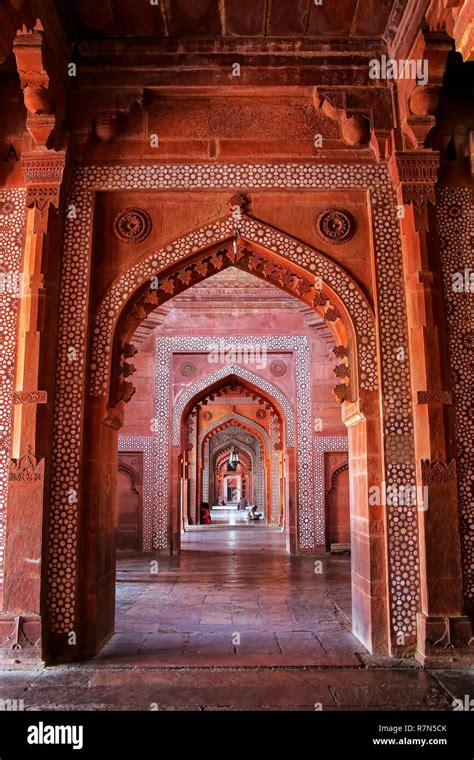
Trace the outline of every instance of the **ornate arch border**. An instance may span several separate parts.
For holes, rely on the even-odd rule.
[[[285,434],[287,446],[291,447],[295,446],[295,423],[293,407],[284,393],[276,386],[265,379],[236,363],[225,365],[209,375],[200,378],[182,391],[175,401],[172,426],[172,445],[179,445],[181,441],[181,423],[184,410],[193,397],[211,385],[228,376],[234,374],[266,392],[276,400],[285,414]],[[269,345],[270,339],[238,337],[229,340],[229,345],[236,343],[243,348],[247,346],[263,347],[271,350],[275,348]],[[212,343],[212,338],[208,338],[206,348],[193,350],[207,350]],[[186,342],[194,338],[184,338]],[[201,346],[202,338],[198,338]],[[162,338],[157,338],[158,342]]]
[[[198,164],[90,165],[76,168],[68,197],[61,279],[58,338],[48,556],[48,604],[50,632],[67,633],[74,629],[76,614],[76,590],[78,574],[78,524],[81,494],[81,451],[88,337],[89,287],[91,268],[94,200],[96,191],[227,189],[336,190],[357,189],[367,192],[373,235],[377,297],[380,376],[383,399],[384,460],[386,486],[416,486],[406,306],[399,221],[397,217],[397,201],[388,163],[326,164],[316,161],[312,163],[225,164]],[[405,506],[404,511],[391,507],[387,516],[389,559],[389,578],[392,637],[402,632],[407,642],[416,640],[416,618],[420,598],[417,512]],[[71,487],[78,495],[78,503],[71,504],[68,498]],[[400,348],[404,349],[405,361],[399,361]],[[403,596],[403,604],[398,603],[397,592]],[[74,372],[71,367],[71,354],[74,358]],[[64,557],[64,545],[69,549]]]
[[[243,214],[238,224],[241,238],[273,252],[309,271],[333,291],[347,310],[354,328],[357,351],[357,364],[361,387],[367,390],[377,389],[376,338],[374,317],[367,300],[360,289],[345,271],[320,252],[267,225]],[[95,318],[92,351],[90,391],[92,395],[103,396],[107,393],[112,341],[116,322],[125,304],[141,285],[174,263],[232,237],[235,229],[235,220],[229,215],[221,219],[200,228],[178,239],[136,263],[111,286],[102,299]]]
[[[314,438],[313,445],[314,467],[315,472],[314,483],[314,491],[315,509],[318,514],[322,515],[322,522],[318,527],[322,528],[318,532],[319,541],[324,545],[326,540],[325,529],[326,531],[325,520],[326,516],[325,511],[326,500],[325,485],[324,454],[331,452],[348,452],[348,436],[318,436]]]
[[[118,444],[119,451],[128,452],[138,452],[143,454],[143,478],[142,501],[143,508],[142,521],[142,531],[141,542],[143,551],[150,551],[150,547],[145,538],[150,531],[151,527],[151,518],[153,507],[152,497],[153,489],[153,436],[141,436],[119,435]]]
[[[169,505],[168,489],[170,464],[168,446],[170,427],[172,445],[180,446],[181,417],[187,403],[201,390],[231,374],[236,374],[271,395],[283,409],[286,417],[293,420],[293,435],[291,425],[286,425],[286,446],[297,448],[298,488],[298,538],[300,551],[312,551],[319,541],[314,529],[324,517],[324,510],[315,516],[313,506],[312,419],[311,389],[309,381],[310,370],[309,342],[307,336],[273,336],[263,339],[259,336],[232,336],[232,342],[244,346],[264,346],[270,351],[292,351],[295,357],[296,413],[285,395],[265,379],[236,364],[229,364],[184,389],[173,407],[170,396],[172,354],[186,351],[208,351],[210,336],[170,337],[164,336],[156,339],[156,375],[154,457],[155,479],[153,525],[151,545],[154,550],[166,550],[168,539]],[[169,420],[173,409],[172,426]],[[295,430],[295,415],[298,422]]]

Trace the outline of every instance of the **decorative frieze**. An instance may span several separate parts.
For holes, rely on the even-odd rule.
[[[452,395],[450,391],[434,391],[430,392],[426,391],[418,391],[417,396],[417,403],[421,405],[429,404],[446,405],[452,405]]]
[[[428,485],[453,482],[457,481],[457,475],[456,460],[454,459],[448,463],[439,456],[432,461],[428,460],[422,460],[422,479],[423,485]]]
[[[45,404],[48,400],[46,391],[13,391],[13,403],[16,404]]]
[[[440,161],[438,153],[432,151],[396,152],[396,163],[401,184],[403,203],[408,204],[412,203],[418,211],[422,211],[428,202],[435,203],[436,199],[435,188]]]

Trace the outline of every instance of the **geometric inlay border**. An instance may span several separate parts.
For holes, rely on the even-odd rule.
[[[474,609],[474,411],[473,407],[474,327],[473,242],[474,229],[473,224],[474,209],[472,191],[467,187],[446,187],[438,189],[437,211],[440,242],[440,253],[447,310],[451,371],[457,445],[457,477],[463,569],[464,596],[470,610]],[[454,289],[453,284],[460,274],[463,280],[463,288]]]
[[[311,443],[312,410],[310,376],[310,351],[308,337],[297,336],[269,336],[263,340],[260,336],[232,336],[232,342],[244,347],[263,347],[270,351],[293,351],[295,357],[296,413],[285,395],[271,383],[237,364],[225,365],[209,376],[201,379],[180,394],[171,412],[170,380],[172,354],[181,351],[209,351],[210,338],[205,336],[175,337],[164,336],[156,339],[155,447],[156,476],[155,497],[156,508],[153,535],[153,547],[159,551],[167,548],[169,503],[168,487],[169,473],[168,437],[171,431],[172,445],[179,446],[182,414],[188,402],[201,390],[231,374],[236,374],[272,396],[283,409],[286,419],[286,445],[290,447],[297,445],[298,471],[298,538],[300,551],[313,551],[315,544],[313,502],[313,473]],[[299,422],[295,432],[295,416]]]
[[[118,444],[118,452],[138,452],[143,454],[143,494],[142,535],[141,539],[142,547],[142,551],[147,552],[152,550],[151,540],[152,528],[153,494],[153,440],[152,436],[129,435],[119,435]]]
[[[0,191],[0,269],[4,283],[0,291],[0,309],[2,322],[0,364],[0,582],[3,576],[4,551],[9,482],[13,387],[15,373],[17,324],[20,300],[20,291],[16,289],[21,287],[23,230],[25,222],[25,203],[26,191],[21,187]]]
[[[383,163],[331,164],[292,163],[242,164],[200,164],[92,165],[78,167],[74,172],[67,202],[69,211],[65,221],[58,317],[58,340],[49,531],[48,581],[49,591],[47,600],[52,632],[67,632],[74,629],[76,609],[76,591],[78,575],[78,518],[81,508],[81,458],[85,393],[91,390],[87,387],[86,364],[88,349],[89,287],[91,272],[93,221],[96,191],[180,190],[221,189],[232,190],[236,188],[317,190],[322,191],[356,189],[372,194],[375,190],[391,190],[392,184],[388,167]],[[385,229],[374,226],[375,244],[378,236],[385,237]],[[311,469],[311,442],[309,436],[306,454]],[[71,503],[69,496],[72,491],[78,495],[77,503]],[[309,544],[314,531],[305,526]],[[371,332],[374,336],[373,316],[370,312]],[[377,378],[368,377],[367,382],[376,382]],[[371,350],[371,367],[375,366]],[[56,583],[61,572],[61,584]]]
[[[326,499],[325,487],[324,454],[330,452],[348,452],[348,436],[316,436],[313,441],[314,463],[314,488],[315,510],[315,530],[317,543],[324,546],[326,542],[325,527],[325,497]]]

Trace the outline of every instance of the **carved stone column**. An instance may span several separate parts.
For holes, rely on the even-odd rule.
[[[25,150],[22,158],[26,189],[27,216],[23,258],[23,284],[19,315],[15,381],[13,397],[13,436],[6,530],[4,605],[0,622],[2,629],[15,622],[17,617],[34,627],[34,633],[24,635],[25,645],[15,651],[15,657],[40,656],[40,622],[42,583],[47,547],[43,547],[43,527],[45,506],[48,502],[49,473],[52,449],[52,425],[58,296],[58,282],[62,233],[62,219],[57,214],[66,156],[64,152],[52,153],[46,150]],[[25,137],[25,148],[32,146],[31,138]]]
[[[438,273],[437,232],[430,206],[435,203],[435,184],[437,179],[438,155],[431,151],[396,153],[397,186],[402,234],[411,366],[412,400],[414,422],[420,555],[421,597],[422,612],[418,615],[417,658],[425,664],[445,658],[452,661],[454,648],[466,649],[472,634],[468,619],[462,615],[462,584],[455,454],[449,381],[448,362],[444,349],[446,342],[440,279]]]
[[[374,487],[381,488],[383,479],[382,466],[382,439],[380,422],[381,416],[377,393],[366,392],[362,398],[354,402],[344,401],[342,408],[343,420],[348,429],[349,464],[350,472],[352,595],[352,618],[353,632],[371,653],[389,653],[389,624],[388,595],[386,568],[387,556],[387,537],[386,516],[383,504],[371,505],[370,493]]]

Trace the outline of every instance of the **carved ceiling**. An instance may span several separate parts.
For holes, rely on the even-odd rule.
[[[347,38],[366,37],[383,37],[389,25],[394,8],[396,13],[400,3],[395,0],[339,0],[318,5],[312,0],[162,0],[155,3],[132,0],[75,0],[67,5],[73,7],[73,16],[79,35],[83,38],[103,37],[110,38],[207,38],[239,36],[244,37],[343,37]]]

